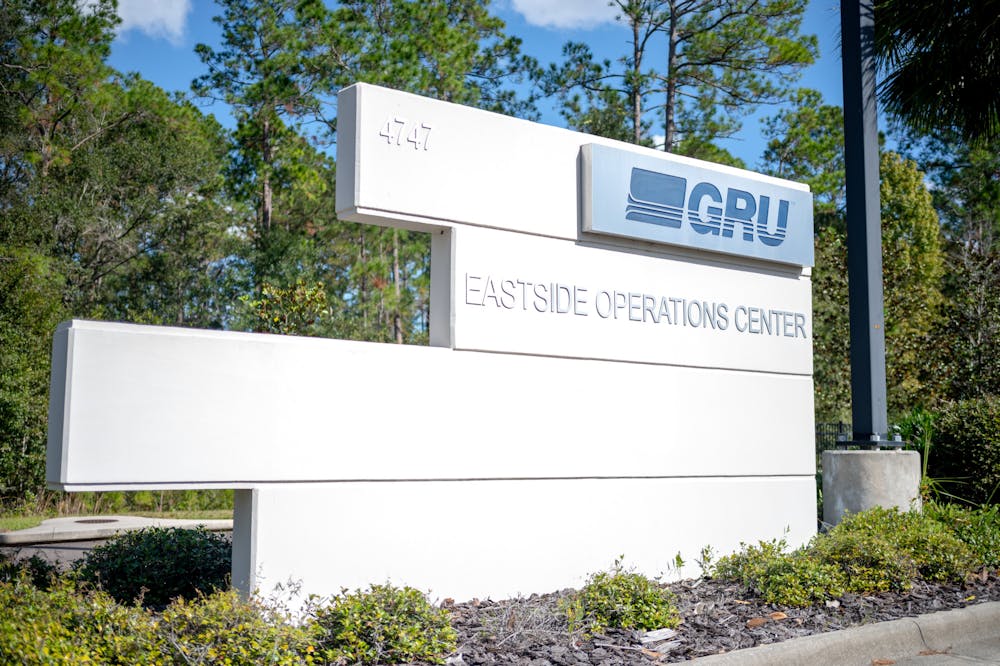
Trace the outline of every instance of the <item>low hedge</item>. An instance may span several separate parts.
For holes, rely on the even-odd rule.
[[[935,423],[935,431],[929,458],[928,473],[942,489],[951,495],[975,506],[996,502],[1000,504],[1000,396],[989,396],[950,404],[943,409]]]
[[[769,603],[799,607],[842,596],[846,591],[864,595],[890,591],[905,592],[919,579],[935,582],[957,582],[980,567],[989,565],[983,554],[993,557],[993,544],[1000,539],[1000,522],[993,522],[993,513],[985,518],[970,517],[975,513],[961,509],[945,509],[932,505],[925,512],[902,512],[896,509],[876,508],[848,516],[828,533],[818,535],[806,546],[789,554],[785,541],[762,542],[757,545],[743,545],[739,552],[722,558],[711,570],[711,574],[724,579],[737,581]],[[985,545],[978,548],[965,539]]]
[[[787,543],[783,540],[762,541],[755,545],[744,545],[739,552],[722,558],[711,569],[712,576],[737,582],[769,603],[780,605],[802,607],[843,595],[846,590],[847,582],[844,574],[838,566],[825,563],[814,557],[805,549],[787,552]]]
[[[115,547],[89,559],[75,573],[61,577],[31,563],[9,567],[0,583],[0,655],[17,655],[20,664],[100,663],[117,664],[310,664],[441,663],[455,648],[456,635],[446,610],[432,606],[420,591],[384,584],[336,596],[324,603],[312,602],[302,622],[294,625],[283,613],[257,600],[244,601],[232,590],[178,593],[178,568],[159,578],[122,564],[131,557],[147,564],[168,556],[166,552],[150,555],[156,543],[184,544],[189,537],[208,549],[208,560],[218,559],[218,536],[199,531],[184,536],[170,530],[149,530],[112,539]],[[1000,506],[975,509],[929,503],[919,513],[878,508],[848,516],[828,533],[816,536],[807,546],[791,552],[778,540],[741,548],[709,568],[712,576],[736,581],[772,604],[803,607],[852,592],[865,595],[888,591],[906,592],[916,580],[956,583],[982,567],[1000,566]],[[597,632],[613,627],[642,631],[675,626],[681,621],[673,595],[655,581],[623,568],[619,560],[611,570],[591,575],[583,589],[567,597],[561,608],[572,631]],[[109,575],[120,575],[129,581],[117,601]],[[172,601],[155,610],[136,602],[172,597]],[[189,556],[199,551],[187,546],[182,551]]]
[[[21,666],[38,666],[56,664],[186,665],[193,664],[267,664],[283,666],[328,663],[320,654],[315,642],[315,628],[310,625],[296,626],[279,614],[255,601],[244,601],[233,591],[220,592],[191,601],[179,598],[157,614],[136,605],[120,604],[105,592],[81,586],[70,578],[57,579],[48,591],[35,587],[26,576],[14,581],[0,584],[0,657],[14,655]]]
[[[231,541],[223,535],[210,532],[200,527],[196,529],[154,527],[119,534],[105,543],[94,548],[76,563],[75,570],[79,580],[98,586],[119,602],[129,604],[137,601],[148,608],[163,609],[174,599],[180,597],[191,599],[197,596],[228,588],[231,569],[232,550]]]
[[[210,663],[215,664],[266,664],[288,666],[300,664],[329,663],[327,659],[320,657],[321,650],[316,641],[318,628],[312,624],[295,625],[274,610],[256,600],[243,600],[235,590],[216,593],[190,601],[179,597],[156,616],[156,636],[163,641],[163,655],[167,663],[182,664]]]
[[[58,580],[47,590],[34,586],[26,576],[16,580],[0,584],[0,655],[17,656],[17,663],[26,666],[57,664],[146,664],[163,663],[161,657],[163,642],[149,613],[138,607],[121,605],[103,591],[79,589],[69,578]]]

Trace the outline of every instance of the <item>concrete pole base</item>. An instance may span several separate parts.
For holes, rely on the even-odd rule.
[[[919,492],[921,477],[920,454],[915,451],[865,451],[829,450],[822,453],[823,497],[823,521],[832,526],[840,522],[846,512],[855,513],[877,506],[889,508],[896,507],[902,510],[919,509],[921,505]]]

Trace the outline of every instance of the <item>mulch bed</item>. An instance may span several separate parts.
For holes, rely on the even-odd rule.
[[[739,585],[711,579],[684,580],[665,585],[676,594],[683,622],[674,633],[643,643],[643,632],[609,630],[608,635],[585,636],[580,632],[570,633],[558,610],[559,602],[572,590],[503,601],[475,601],[456,604],[447,599],[444,604],[452,613],[452,622],[459,634],[459,649],[448,661],[455,666],[486,664],[517,664],[521,666],[580,665],[595,666],[680,662],[699,657],[815,634],[991,601],[1000,601],[1000,577],[997,572],[986,572],[962,585],[940,585],[918,582],[909,593],[887,593],[874,596],[848,595],[840,599],[802,609],[771,606],[748,596]]]

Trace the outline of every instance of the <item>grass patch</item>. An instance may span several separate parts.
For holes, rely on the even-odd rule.
[[[11,516],[4,516],[0,517],[0,532],[6,532],[26,529],[38,526],[47,517],[43,516],[28,516],[15,515]]]
[[[209,520],[224,520],[233,518],[233,510],[214,509],[211,510],[181,511],[183,510],[158,512],[153,511],[129,513],[124,515],[131,515],[161,519]]]

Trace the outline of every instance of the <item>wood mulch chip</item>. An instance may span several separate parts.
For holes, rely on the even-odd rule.
[[[488,664],[516,664],[520,666],[621,666],[635,664],[670,663],[804,636],[992,601],[1000,601],[1000,576],[993,570],[960,585],[942,585],[918,582],[909,593],[886,593],[873,596],[847,595],[837,600],[801,609],[773,606],[751,597],[738,585],[711,579],[684,580],[664,585],[675,593],[683,621],[675,632],[661,632],[645,638],[643,632],[610,630],[606,635],[586,636],[580,632],[570,633],[559,610],[559,602],[573,590],[502,601],[443,602],[459,635],[459,649],[447,660],[454,666]]]

